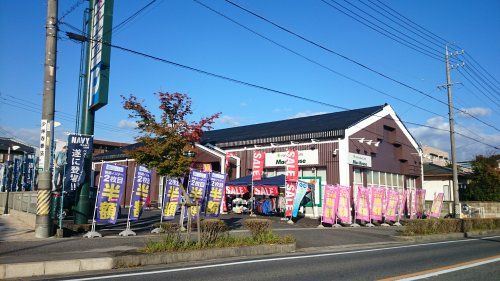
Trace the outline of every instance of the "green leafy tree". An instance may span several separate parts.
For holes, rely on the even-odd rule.
[[[469,179],[466,189],[462,190],[460,196],[461,200],[482,201],[500,201],[500,171],[498,168],[498,160],[500,160],[500,155],[495,155],[488,157],[480,155],[472,162],[473,172]]]

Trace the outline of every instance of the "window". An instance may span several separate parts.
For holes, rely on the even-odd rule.
[[[380,172],[380,186],[386,186],[387,184],[387,180],[386,176],[388,174],[384,172]],[[390,178],[390,173],[389,176]]]
[[[380,183],[380,172],[376,171],[374,171],[373,174],[373,185],[379,185]]]
[[[353,173],[354,175],[353,180],[353,184],[356,185],[363,185],[363,171],[360,169],[354,169]]]
[[[392,174],[392,186],[395,188],[399,187],[398,186],[398,174]]]

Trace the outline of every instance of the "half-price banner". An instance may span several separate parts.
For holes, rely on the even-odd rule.
[[[369,188],[365,188],[361,186],[358,186],[356,202],[356,219],[362,220],[365,221],[370,221],[370,190]]]
[[[292,217],[293,207],[293,205],[297,188],[297,183],[295,182],[286,182],[285,191],[285,216],[288,217]]]
[[[286,154],[285,168],[286,170],[286,179],[284,179],[288,182],[297,182],[298,180],[299,169],[298,164],[298,154],[299,152],[297,150],[289,149]]]
[[[309,186],[307,182],[299,181],[297,183],[297,187],[294,201],[293,206],[292,216],[295,217],[297,217],[300,206],[300,204],[302,201],[304,197],[307,192]]]
[[[96,207],[96,221],[99,223],[105,223],[114,224],[116,223],[121,200],[125,187],[127,167],[126,166],[108,163],[104,163],[101,168],[100,180],[98,185],[99,190]]]
[[[339,186],[337,185],[326,185],[325,187],[323,201],[323,209],[322,222],[325,223],[331,224],[335,224],[336,220],[335,221],[339,202]]]
[[[261,151],[254,151],[253,155],[252,174],[252,181],[258,181],[262,179],[263,175],[265,159],[265,152]]]
[[[142,214],[143,208],[146,202],[149,195],[151,184],[151,171],[144,166],[140,165],[135,168],[134,181],[132,189],[130,207],[131,208],[129,220],[134,221],[138,220]]]
[[[182,183],[179,179],[175,178],[167,178],[165,188],[163,195],[163,208],[162,212],[163,220],[173,220],[178,209],[181,197],[180,191],[180,187]]]
[[[437,193],[439,194],[435,194],[432,205],[430,213],[430,217],[439,218],[441,213],[441,210],[443,205],[444,193]]]
[[[399,197],[399,192],[395,190],[390,190],[390,188],[387,192],[387,197],[385,210],[384,215],[385,219],[389,221],[396,221],[396,214],[398,205]]]
[[[424,189],[417,189],[416,192],[416,209],[415,207],[417,217],[422,218],[424,212],[425,202],[425,198],[426,190]]]
[[[207,187],[209,177],[209,173],[203,172],[196,170],[192,169],[190,172],[189,180],[187,188],[190,197],[193,201],[193,203],[197,202],[200,207],[204,204],[203,199],[205,198],[205,194]],[[198,214],[199,208],[193,207],[189,208],[192,218],[196,218]]]
[[[383,212],[385,197],[385,188],[372,186],[371,189],[371,219],[378,220],[376,221],[380,221],[382,220]]]
[[[351,187],[347,186],[343,186],[339,185],[338,188],[338,216],[341,222],[344,223],[351,223]]]
[[[86,159],[88,159],[87,155],[91,154],[93,149],[93,136],[87,135],[73,134],[68,135],[67,156],[65,170],[64,185],[64,189],[74,191],[83,183],[84,177],[84,167]]]
[[[220,214],[220,206],[223,199],[223,194],[226,176],[226,174],[217,173],[213,171],[210,175],[208,199],[206,208],[205,213],[206,217],[218,217]]]

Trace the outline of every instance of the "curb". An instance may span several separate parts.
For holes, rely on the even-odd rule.
[[[464,233],[464,237],[468,238],[469,237],[477,236],[490,235],[496,235],[500,234],[500,230],[482,230],[478,231],[472,231],[466,232]]]
[[[408,242],[415,242],[434,241],[438,241],[442,240],[455,239],[464,238],[464,233],[448,233],[446,234],[437,234],[429,235],[409,236],[391,236],[394,238],[399,241]]]
[[[116,268],[124,268],[151,265],[166,264],[206,260],[221,258],[278,254],[295,252],[296,246],[295,242],[290,244],[262,245],[242,247],[234,247],[230,248],[201,250],[172,253],[142,254],[127,255],[114,257],[95,258],[87,259],[64,260],[36,262],[5,264],[0,264],[0,280],[14,278],[21,278],[74,273],[101,270],[110,270]]]

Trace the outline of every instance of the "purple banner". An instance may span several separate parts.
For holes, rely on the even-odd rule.
[[[207,204],[205,212],[206,217],[218,217],[220,214],[220,205],[221,205],[224,187],[225,185],[226,175],[220,173],[212,172],[210,175],[209,187],[208,188],[209,192],[207,198]]]
[[[138,220],[141,215],[145,204],[149,195],[150,188],[151,184],[151,171],[144,166],[138,165],[135,170],[134,181],[132,189],[130,207],[130,215],[129,220],[134,221]]]
[[[125,187],[127,166],[105,163],[101,167],[100,181],[99,184],[99,190],[96,207],[96,221],[99,223],[103,223],[116,224],[118,213],[123,192]]]
[[[203,172],[196,170],[192,169],[190,172],[189,181],[187,187],[189,196],[194,203],[198,202],[200,208],[203,203],[203,199],[205,196],[206,189],[209,176],[209,173]],[[196,218],[198,214],[198,211],[196,207],[191,207],[193,208],[189,208],[191,216],[194,218]]]
[[[163,220],[173,220],[177,211],[180,201],[181,196],[180,195],[180,190],[181,180],[174,178],[166,178],[166,184],[163,196],[163,213],[162,211]]]

